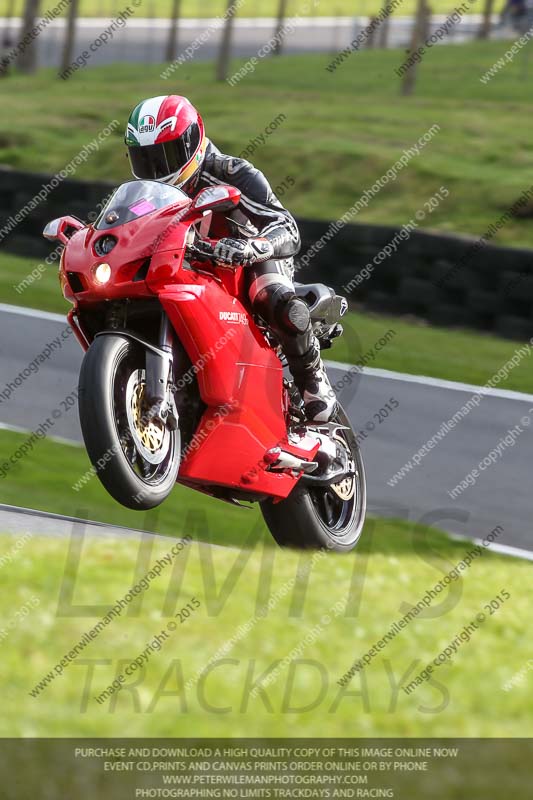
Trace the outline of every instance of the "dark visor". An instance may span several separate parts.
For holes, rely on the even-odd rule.
[[[200,133],[197,125],[191,125],[185,133],[180,138],[170,142],[144,146],[132,146],[128,148],[133,174],[140,179],[161,179],[180,171],[190,160],[199,145]]]

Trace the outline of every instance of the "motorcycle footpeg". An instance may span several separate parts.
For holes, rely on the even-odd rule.
[[[301,484],[310,484],[317,486],[328,487],[335,483],[337,483],[352,474],[343,469],[339,469],[328,474],[303,474],[300,480]]]

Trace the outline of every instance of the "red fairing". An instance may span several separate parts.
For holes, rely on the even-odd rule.
[[[60,264],[60,278],[64,296],[72,302],[83,304],[100,303],[104,301],[125,298],[137,298],[153,295],[145,281],[134,282],[133,279],[140,268],[158,249],[174,248],[177,256],[184,246],[184,238],[189,226],[175,221],[191,205],[189,200],[146,215],[126,224],[104,230],[95,230],[92,225],[75,233],[70,240]],[[95,249],[96,242],[106,236],[114,236],[118,242],[111,252],[100,257]],[[104,286],[95,280],[94,270],[102,262],[111,266],[111,279]],[[74,291],[68,273],[75,273],[82,285],[82,291]]]
[[[196,375],[202,399],[208,407],[197,432],[197,439],[182,463],[179,476],[193,480],[214,482],[251,489],[248,473],[258,465],[267,450],[285,440],[286,432],[283,404],[282,371],[280,361],[268,345],[241,303],[227,294],[213,279],[201,276],[196,284],[169,289],[159,295],[162,303],[191,360],[199,369]],[[292,479],[286,487],[286,476],[269,475],[269,490],[284,495],[293,487]]]
[[[186,199],[118,226],[97,230],[91,225],[73,234],[60,261],[60,277],[65,297],[74,304],[69,320],[82,347],[86,350],[93,338],[84,327],[84,317],[111,301],[127,298],[130,304],[145,298],[158,299],[192,363],[192,375],[181,379],[190,381],[195,378],[206,410],[192,440],[184,450],[178,480],[208,492],[215,486],[279,498],[288,497],[300,475],[291,471],[267,472],[267,451],[277,447],[311,461],[320,446],[316,438],[306,437],[289,444],[287,437],[287,399],[283,384],[283,370],[279,359],[254,321],[246,305],[244,270],[185,261],[186,248],[193,238],[191,228],[201,221],[204,212],[196,211]],[[107,236],[115,237],[117,243],[107,255],[98,255],[98,241]],[[99,282],[96,271],[100,265],[110,276],[105,283]],[[134,210],[147,207],[142,201],[133,206]]]

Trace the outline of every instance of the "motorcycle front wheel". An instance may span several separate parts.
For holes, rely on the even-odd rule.
[[[272,535],[280,546],[302,549],[326,549],[338,552],[349,552],[355,547],[362,533],[366,514],[366,481],[363,460],[350,421],[342,407],[338,406],[338,410],[331,421],[347,427],[337,433],[339,444],[346,449],[350,466],[349,473],[341,481],[324,487],[300,482],[287,498],[277,503],[269,499],[260,504],[263,516]]]
[[[111,496],[125,507],[137,510],[146,510],[159,505],[166,499],[175,484],[180,462],[180,430],[170,430],[159,418],[152,418],[145,401],[145,352],[141,346],[118,334],[97,336],[84,356],[79,381],[79,413],[84,442],[91,462],[100,481]]]

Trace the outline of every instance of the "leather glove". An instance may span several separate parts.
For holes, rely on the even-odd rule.
[[[272,244],[265,238],[256,237],[246,240],[242,240],[231,238],[224,238],[218,241],[214,249],[214,255],[216,260],[221,263],[230,264],[234,266],[248,266],[254,263],[266,261],[273,257],[274,251]]]

